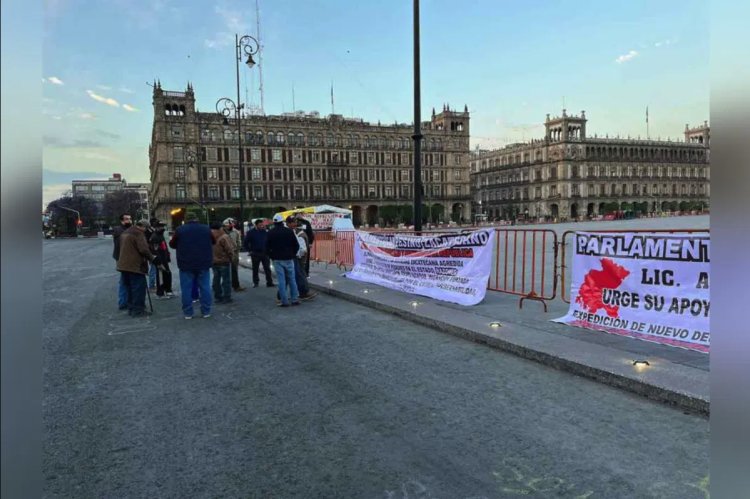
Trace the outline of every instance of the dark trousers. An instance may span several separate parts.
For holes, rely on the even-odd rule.
[[[232,262],[231,265],[231,284],[233,289],[236,290],[240,287],[238,271],[239,265],[239,259]]]
[[[147,275],[129,272],[121,272],[127,293],[127,306],[130,315],[139,315],[145,313],[146,287],[147,283],[146,276]]]
[[[265,275],[266,283],[273,286],[273,280],[271,271],[270,266],[270,262],[269,258],[265,254],[259,253],[251,253],[253,283],[257,285],[259,282],[259,268],[262,263]]]
[[[164,296],[165,293],[172,293],[172,274],[167,263],[163,265],[166,270],[164,270],[157,268],[156,284],[157,286],[157,296]]]
[[[231,286],[230,269],[231,265],[215,265],[212,267],[213,273],[213,288],[214,296],[217,302],[227,301],[231,299]]]
[[[308,284],[307,277],[304,272],[303,267],[304,258],[302,259],[294,259],[295,280],[297,284],[298,290],[300,296],[306,296],[309,292],[309,288]]]
[[[314,242],[309,245],[309,246],[304,258],[304,271],[306,276],[309,276],[310,262],[310,256],[312,248],[312,245],[314,245]]]

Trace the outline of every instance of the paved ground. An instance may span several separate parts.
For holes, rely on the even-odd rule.
[[[116,310],[116,281],[109,240],[53,240],[44,242],[44,425],[44,485],[46,497],[168,497],[483,498],[522,497],[615,498],[707,498],[709,429],[707,420],[357,305],[325,296],[289,310],[274,307],[274,290],[261,288],[236,295],[237,303],[217,309],[212,319],[183,320],[177,300],[153,302],[157,313],[150,319],[131,319]]]

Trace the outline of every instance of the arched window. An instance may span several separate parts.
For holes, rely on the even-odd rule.
[[[287,136],[288,141],[287,139],[288,144],[293,146],[294,145],[299,145],[297,144],[296,144],[295,135],[293,132],[289,132]]]
[[[258,131],[255,133],[256,139],[256,144],[263,144],[263,133],[262,131]]]
[[[231,129],[225,128],[223,132],[223,136],[225,141],[231,141],[233,134]]]
[[[267,144],[270,145],[275,145],[275,136],[274,132],[268,132],[267,135]]]
[[[298,133],[297,134],[297,145],[300,146],[304,146],[305,144],[304,134],[300,132]]]
[[[329,147],[333,147],[334,143],[334,138],[332,134],[330,133],[328,133],[326,137],[326,146]]]
[[[180,116],[184,116],[186,114],[185,107],[184,105],[180,105],[179,109],[180,113]]]
[[[283,145],[284,143],[284,134],[281,132],[277,132],[276,136],[276,140],[279,145]]]
[[[355,147],[359,147],[360,144],[359,137],[358,135],[353,135],[352,138],[352,146]]]
[[[380,137],[379,140],[379,147],[382,148],[380,149],[385,148],[385,139],[384,137]]]
[[[165,108],[165,115],[169,116],[170,114],[171,116],[171,105],[167,104],[166,103],[164,110]]]

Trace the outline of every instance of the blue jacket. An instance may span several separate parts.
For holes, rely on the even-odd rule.
[[[246,233],[243,243],[243,248],[251,254],[266,254],[266,246],[268,234],[268,231],[264,230],[259,230],[254,228]]]
[[[174,234],[169,244],[169,246],[176,250],[177,264],[179,269],[185,271],[201,271],[211,269],[213,261],[213,249],[214,239],[208,226],[195,221],[191,221],[179,227]]]

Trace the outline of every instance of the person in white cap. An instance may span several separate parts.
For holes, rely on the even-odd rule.
[[[266,246],[268,256],[274,263],[277,279],[279,295],[281,301],[280,306],[285,307],[292,305],[300,305],[299,293],[295,277],[294,260],[300,248],[297,238],[292,230],[284,226],[284,217],[280,214],[276,214],[273,219],[274,227],[268,234]],[[289,295],[287,291],[287,285],[289,289]]]

